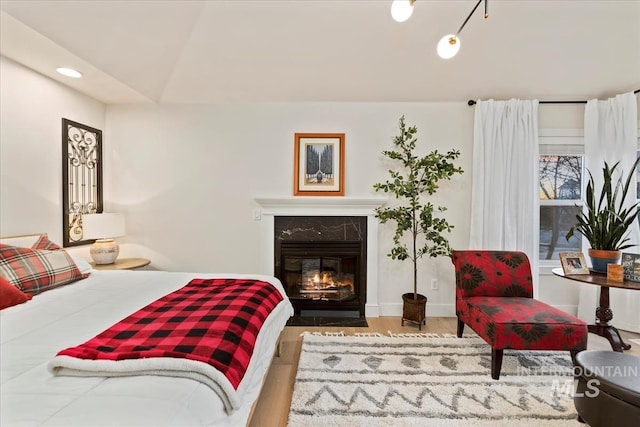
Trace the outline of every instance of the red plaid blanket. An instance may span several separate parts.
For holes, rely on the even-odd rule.
[[[253,352],[258,333],[268,315],[283,298],[279,291],[271,284],[261,281],[241,279],[194,279],[184,287],[159,299],[129,316],[83,344],[60,351],[57,356],[69,356],[74,358],[113,361],[148,358],[182,358],[209,364],[221,372],[236,390],[244,375]]]

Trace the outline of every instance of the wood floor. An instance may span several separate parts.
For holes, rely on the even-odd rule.
[[[337,331],[344,331],[345,335],[353,335],[357,332],[378,332],[386,335],[390,331],[396,333],[411,333],[418,332],[418,326],[406,323],[403,327],[399,317],[368,318],[369,327],[286,327],[281,336],[279,357],[274,357],[260,396],[254,410],[249,427],[286,427],[302,340],[301,333],[305,331],[316,332]],[[456,334],[456,318],[444,318],[428,317],[426,326],[422,326],[422,332],[442,334]],[[609,344],[605,339],[589,333],[588,349],[611,350]],[[640,334],[621,331],[622,338],[633,347],[624,353],[640,356],[640,345],[629,342],[629,339],[640,339]],[[467,326],[464,332],[471,332]]]

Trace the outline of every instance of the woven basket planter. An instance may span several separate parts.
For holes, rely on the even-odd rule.
[[[417,293],[417,299],[414,299],[414,293],[406,293],[402,295],[403,303],[402,325],[404,326],[404,321],[410,321],[418,324],[419,330],[421,330],[421,326],[426,323],[426,307],[427,297]]]

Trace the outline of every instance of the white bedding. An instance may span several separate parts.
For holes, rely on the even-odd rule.
[[[26,303],[0,311],[0,426],[92,426],[103,425],[134,426],[242,426],[246,424],[253,402],[257,399],[263,379],[270,364],[278,337],[293,310],[286,296],[267,319],[258,336],[254,353],[247,371],[237,391],[242,408],[230,414],[225,413],[223,402],[210,387],[192,379],[151,376],[105,378],[53,376],[47,369],[47,364],[59,350],[82,343],[143,306],[185,285],[193,278],[211,278],[216,277],[256,279],[272,283],[285,295],[281,283],[271,276],[253,275],[187,273],[150,271],[93,271],[87,279],[39,294]]]

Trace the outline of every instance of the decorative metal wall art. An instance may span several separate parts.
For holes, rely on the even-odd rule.
[[[63,192],[63,247],[74,246],[91,243],[95,240],[83,240],[82,214],[101,213],[103,208],[102,203],[102,131],[67,119],[62,118],[62,164]]]

